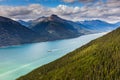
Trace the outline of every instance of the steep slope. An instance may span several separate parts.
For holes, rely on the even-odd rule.
[[[30,24],[31,23],[26,21],[20,20],[16,21],[18,22],[22,25],[29,28]]]
[[[89,30],[81,28],[79,30],[80,30],[82,31],[78,31],[78,29],[79,28],[76,28],[66,20],[65,20],[61,18],[56,15],[52,15],[49,17],[42,17],[35,20],[31,21],[32,25],[31,23],[31,28],[32,30],[37,32],[38,33],[42,36],[47,36],[48,40],[50,39],[54,39],[52,40],[57,39],[62,39],[75,37],[85,34],[91,33]]]
[[[12,20],[11,19],[0,16],[0,47],[3,46],[15,45],[20,44],[34,42],[34,39],[38,38],[37,37],[36,33],[29,29],[23,26],[17,22]]]
[[[96,32],[95,31],[88,28],[84,25],[80,23],[78,23],[71,21],[67,21],[67,23],[68,23],[74,27],[79,33],[87,34],[94,33],[98,33]]]
[[[85,21],[77,22],[82,24],[86,26],[85,27],[91,30],[96,30],[94,31],[100,32],[112,30],[116,28],[117,27],[119,27],[115,24],[111,24],[104,21],[98,20],[88,20],[90,21]]]
[[[17,80],[120,80],[120,28],[117,28],[119,29],[113,31],[102,37],[92,41],[88,44],[74,51],[59,59],[41,67],[22,77]]]
[[[116,26],[120,26],[120,22],[118,22],[114,24],[118,25]]]

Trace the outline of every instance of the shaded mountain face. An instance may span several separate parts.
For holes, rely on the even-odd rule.
[[[83,24],[85,27],[91,30],[93,30],[97,32],[100,32],[113,30],[117,28],[118,26],[115,24],[111,24],[104,21],[98,20],[92,20],[88,21],[85,21],[77,22]]]
[[[11,20],[11,19],[0,16],[0,46],[16,45],[18,44],[27,43],[34,42],[34,39],[38,37],[35,33],[36,32],[34,32],[31,30],[22,25],[15,21]]]
[[[116,26],[120,26],[120,22],[118,22],[114,24],[118,25]]]
[[[22,25],[29,28],[29,27],[31,23],[28,21],[29,22],[21,20],[20,20],[16,21],[18,22]]]
[[[39,68],[24,76],[16,80],[120,80],[120,28],[118,28],[118,29],[111,32],[104,36],[92,41],[89,43],[74,51],[57,60],[50,63]]]
[[[73,27],[73,23],[69,21],[65,20],[61,18],[56,15],[52,15],[49,17],[42,17],[32,21],[31,28],[32,30],[38,33],[42,36],[48,36],[48,38],[61,39],[66,38],[70,38],[79,36],[85,34],[90,33],[90,31],[88,31],[88,30],[81,27],[80,29],[80,27],[76,28],[75,27],[74,25]]]
[[[17,22],[8,18],[7,18],[0,16],[0,47],[3,46],[8,46],[21,44],[28,43],[39,42],[55,40],[64,39],[72,38],[77,37],[81,35],[88,34],[92,33],[86,29],[85,29],[81,27],[78,28],[75,23],[73,26],[73,22],[68,21],[58,17],[57,15],[52,15],[49,17],[42,17],[32,21],[30,21],[27,23],[23,21],[21,21],[21,20]],[[24,25],[31,25],[31,27],[27,26],[26,28]],[[29,23],[31,24],[28,24]]]

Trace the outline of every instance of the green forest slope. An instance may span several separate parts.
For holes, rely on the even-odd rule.
[[[24,76],[21,77],[17,80],[120,80],[120,28],[116,29],[118,30],[115,30],[104,36],[92,41],[86,45],[85,45],[78,49],[57,60],[41,67]]]

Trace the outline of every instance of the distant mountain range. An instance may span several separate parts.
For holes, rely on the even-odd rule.
[[[99,20],[88,20],[84,21],[77,22],[79,23],[78,24],[80,23],[84,25],[86,29],[87,28],[91,30],[93,30],[97,32],[102,32],[111,30],[115,29],[120,25],[115,24],[117,23],[114,24],[103,21]]]
[[[11,19],[0,16],[0,47],[3,46],[15,45],[28,43],[35,42],[39,42],[55,40],[64,39],[72,38],[87,34],[89,34],[99,32],[111,30],[115,29],[117,27],[113,24],[111,24],[101,21],[98,20],[94,21],[75,22],[68,20],[66,20],[61,18],[56,15],[52,14],[54,15],[52,15],[48,17],[41,17],[37,19],[28,21],[28,22],[20,20],[18,21],[11,20]]]
[[[76,51],[71,52],[68,54],[59,59],[52,62],[34,70],[28,74],[24,76],[23,76],[16,80],[120,80],[120,28],[117,29],[111,32],[106,35],[95,40],[94,40],[78,49],[74,50]]]
[[[93,32],[97,33],[95,32],[101,32],[110,31],[116,29],[119,25],[120,27],[120,22],[115,23],[111,24],[113,23],[109,23],[101,20],[91,20],[79,21],[75,22],[67,20],[61,18],[56,15],[56,19],[59,19],[57,21],[59,22],[60,19],[64,22],[68,23],[78,30],[78,32],[80,32],[86,33],[86,31],[84,32],[84,30],[88,30],[88,31]],[[51,17],[41,17],[35,20],[31,20],[27,22],[25,21],[21,21],[23,20],[17,21],[19,22],[25,26],[29,27],[30,28],[36,25],[37,23],[42,22],[46,20],[50,21],[48,20],[50,19],[47,19]]]
[[[61,18],[56,15],[52,15],[49,17],[42,17],[32,21],[30,22],[32,23],[30,27],[32,30],[38,33],[42,36],[48,36],[48,38],[59,39],[69,38],[76,37],[81,35],[93,33],[88,30],[84,28],[81,27],[83,26],[75,26],[77,27],[76,29],[74,25],[70,23],[66,20]]]
[[[64,39],[77,37],[81,35],[93,33],[91,32],[90,31],[85,29],[80,29],[85,32],[84,33],[82,32],[77,32],[79,31],[70,24],[63,19],[62,19],[55,15],[51,15],[50,17],[42,18],[44,19],[40,21],[41,18],[39,18],[33,21],[31,21],[30,26],[29,28],[29,26],[25,27],[26,23],[23,22],[25,21],[19,21],[19,23],[15,21],[8,18],[7,18],[0,16],[0,47],[2,46],[6,46],[22,44],[36,42],[50,41],[53,40]],[[20,24],[20,22],[24,23],[24,25],[22,24]]]

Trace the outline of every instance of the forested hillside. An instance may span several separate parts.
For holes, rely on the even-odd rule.
[[[120,28],[117,28],[119,29],[113,31],[106,35],[102,37],[92,41],[86,45],[74,51],[59,59],[55,61],[41,67],[22,77],[17,80],[120,80]]]

